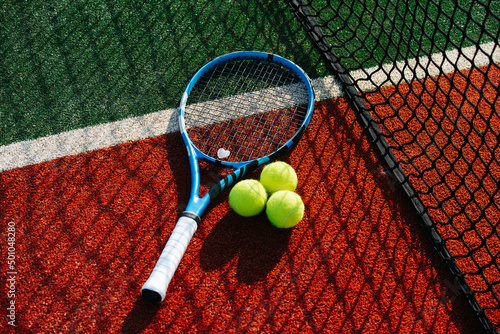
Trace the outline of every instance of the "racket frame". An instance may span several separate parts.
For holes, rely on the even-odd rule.
[[[185,238],[190,239],[201,222],[201,216],[212,200],[216,197],[225,189],[235,183],[246,175],[270,162],[275,160],[296,145],[307,126],[311,118],[314,105],[314,94],[310,79],[302,69],[292,62],[278,55],[255,51],[241,51],[223,55],[211,61],[198,70],[187,85],[182,97],[178,113],[178,117],[180,132],[187,150],[191,176],[191,182],[190,199],[176,226],[182,220],[184,224],[191,222],[192,227],[188,227],[190,236]],[[190,140],[184,119],[184,113],[189,94],[200,77],[218,64],[236,59],[255,59],[273,62],[285,67],[298,75],[306,87],[308,94],[307,112],[296,133],[285,143],[271,154],[249,161],[241,161],[235,162],[219,160],[209,156],[197,148]],[[200,171],[199,160],[203,160],[215,166],[236,169],[210,188],[204,196],[200,198]],[[150,298],[153,284],[149,283],[156,269],[156,265],[150,277],[141,290],[145,298],[157,302],[163,301],[171,276],[158,293],[160,298],[153,293],[153,298]],[[184,250],[188,245],[183,245]],[[163,257],[163,252],[159,260]]]
[[[191,188],[190,199],[184,212],[190,212],[200,217],[211,201],[213,199],[226,188],[234,183],[245,175],[259,168],[272,161],[292,148],[298,141],[310,120],[314,106],[314,92],[309,78],[305,72],[297,65],[287,59],[277,55],[263,52],[253,51],[241,51],[230,53],[216,58],[199,69],[189,82],[183,94],[179,109],[179,128],[188,153],[191,176]],[[219,160],[207,155],[197,148],[190,140],[186,127],[184,119],[184,113],[189,94],[199,78],[215,66],[219,64],[236,59],[254,59],[270,61],[285,67],[297,74],[305,85],[309,96],[306,115],[296,134],[291,138],[276,151],[267,156],[261,157],[252,161],[234,162]],[[205,196],[199,197],[200,188],[199,167],[198,161],[200,159],[216,166],[235,169],[233,173],[219,181],[219,183],[213,186]]]

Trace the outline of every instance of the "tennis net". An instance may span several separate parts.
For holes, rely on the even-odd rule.
[[[367,1],[286,0],[332,72],[342,84],[344,91],[384,162],[389,180],[402,188],[409,197],[419,216],[421,225],[455,279],[454,284],[465,296],[487,332],[495,332],[500,322],[500,235],[498,230],[500,218],[500,103],[499,94],[500,72],[500,0],[443,0],[405,1],[391,0]]]

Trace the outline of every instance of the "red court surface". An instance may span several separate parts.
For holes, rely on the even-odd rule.
[[[158,306],[143,301],[139,293],[189,196],[190,175],[184,146],[179,133],[171,134],[0,173],[0,226],[15,222],[15,316],[17,333],[45,333],[49,332],[88,333],[120,332],[127,333],[247,333],[476,333],[480,326],[424,235],[406,197],[390,182],[346,101],[340,98],[318,103],[311,123],[296,149],[283,159],[296,169],[299,179],[298,191],[307,207],[304,220],[293,229],[279,230],[269,225],[264,214],[251,218],[240,218],[229,208],[226,191],[207,210],[170,286],[164,303]],[[9,299],[1,298],[2,332],[14,332],[5,317]],[[203,168],[205,185],[215,182],[217,170]],[[0,254],[7,254],[7,243],[2,241]],[[2,261],[1,275],[8,273],[6,261]],[[3,228],[0,237],[6,241],[8,230]],[[259,178],[257,172],[249,177]]]
[[[498,259],[500,252],[500,237],[497,226],[500,221],[500,101],[498,93],[500,82],[500,70],[495,66],[487,66],[477,69],[467,70],[424,80],[420,83],[406,84],[383,89],[381,93],[367,94],[369,103],[375,106],[377,117],[384,124],[383,131],[387,134],[392,133],[389,143],[414,187],[419,191],[420,197],[437,225],[437,229],[442,237],[481,305],[494,325],[500,326],[500,286],[500,270]],[[388,97],[389,105],[382,96]]]

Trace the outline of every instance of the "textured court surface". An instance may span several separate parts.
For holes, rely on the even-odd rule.
[[[299,178],[298,190],[307,206],[306,219],[293,230],[279,230],[271,227],[263,215],[244,220],[231,211],[222,195],[206,214],[170,286],[166,302],[160,306],[151,306],[140,299],[139,290],[189,196],[187,161],[179,132],[4,172],[0,176],[2,212],[0,218],[3,225],[11,221],[16,222],[17,296],[18,332],[156,332],[160,331],[183,333],[191,331],[236,332],[362,332],[471,333],[479,327],[425,238],[406,200],[387,179],[346,102],[341,98],[318,103],[311,123],[298,147],[285,159],[296,168]],[[203,182],[211,184],[217,171],[208,170]],[[2,253],[7,251],[3,242]]]

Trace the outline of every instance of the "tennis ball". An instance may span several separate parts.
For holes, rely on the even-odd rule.
[[[289,228],[298,224],[302,219],[304,214],[305,208],[304,204],[300,196],[295,192],[287,190],[282,190],[274,193],[270,196],[268,202],[267,201],[266,213],[269,220],[273,225],[279,228]]]
[[[267,198],[267,194],[265,189],[259,181],[252,179],[247,179],[239,182],[232,188],[229,194],[229,203],[235,212],[242,216],[247,217],[254,216],[262,212],[266,204]]]
[[[264,167],[261,173],[260,181],[268,192],[271,194],[277,191],[282,190],[288,190],[293,191],[297,188],[298,179],[296,173],[292,167],[288,164],[280,161],[276,161]]]

